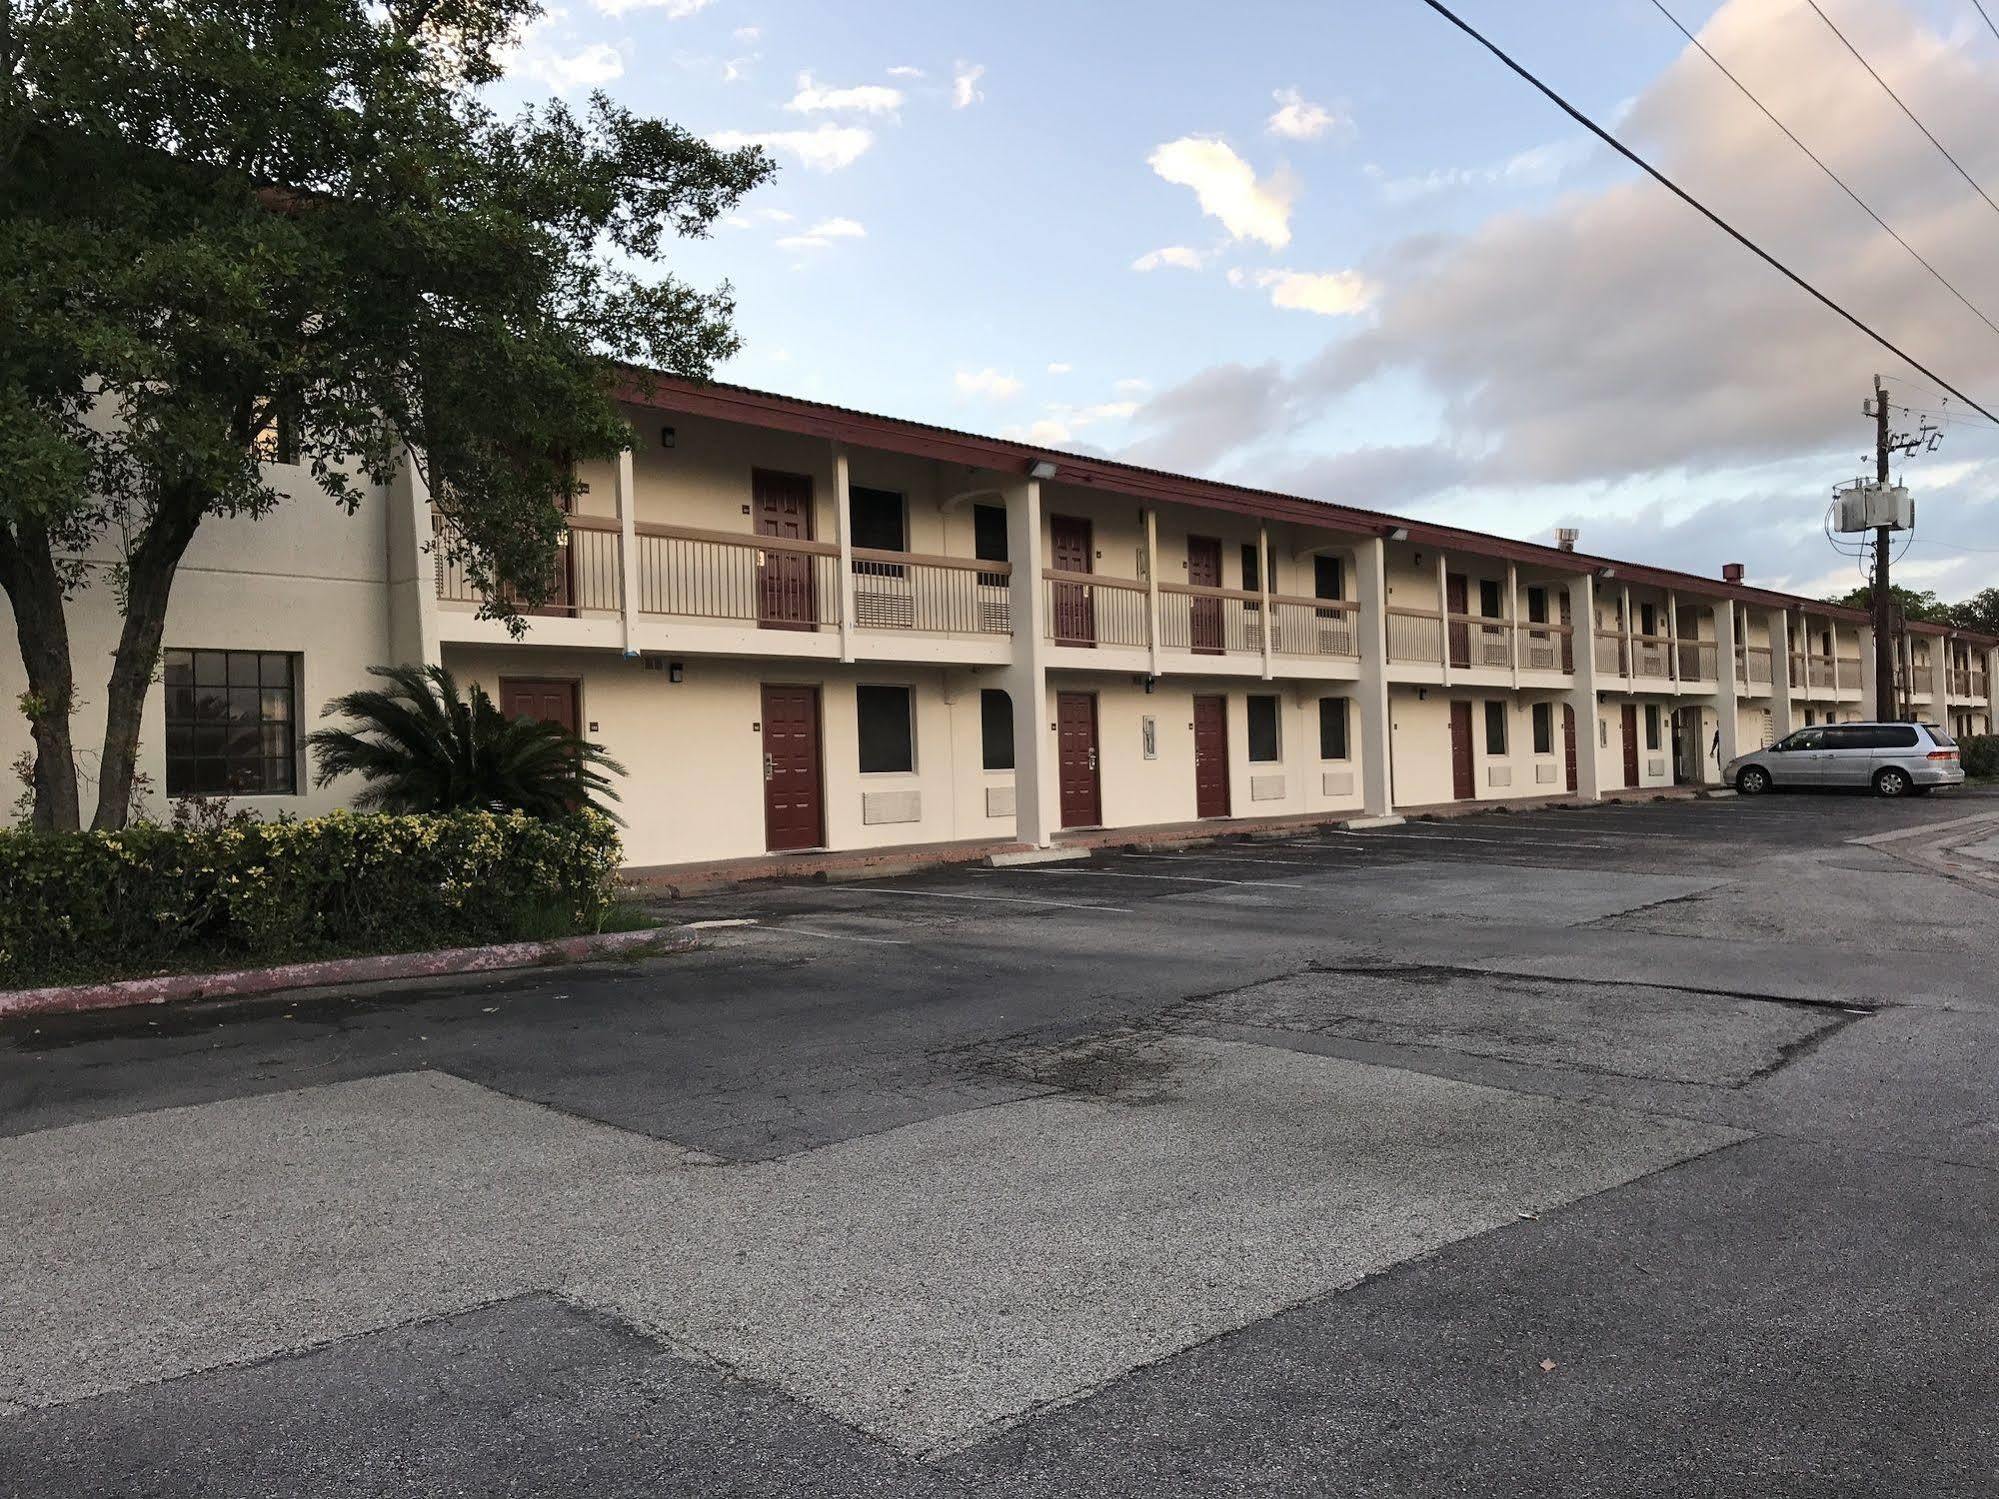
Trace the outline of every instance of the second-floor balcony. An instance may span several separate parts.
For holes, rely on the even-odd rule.
[[[1569,626],[1539,621],[1514,623],[1502,617],[1430,611],[1393,605],[1387,612],[1387,660],[1392,665],[1449,667],[1454,670],[1485,672],[1510,672],[1516,664],[1521,671],[1566,674],[1573,672],[1572,630]]]
[[[1342,600],[1259,593],[1178,583],[1162,583],[1158,588],[1155,620],[1152,590],[1142,581],[1050,568],[1042,574],[1044,637],[1059,648],[1096,650],[1120,648],[1175,655],[1262,660],[1267,651],[1270,657],[1330,663],[1358,662],[1359,644],[1355,606]],[[1178,669],[1190,669],[1194,662],[1174,662]]]
[[[1987,699],[1987,677],[1985,671],[1977,668],[1960,667],[1951,669],[1948,690],[1951,696],[1981,701]]]

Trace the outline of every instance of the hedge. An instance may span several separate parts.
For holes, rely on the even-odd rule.
[[[539,821],[519,813],[408,815],[336,813],[311,819],[194,830],[145,825],[111,833],[0,832],[0,986],[21,986],[84,977],[217,967],[353,952],[393,952],[506,940],[528,928],[594,931],[613,901],[621,847],[610,819],[586,810],[561,821]]]
[[[1961,763],[1968,776],[1999,777],[1999,735],[1987,734],[1960,738]]]

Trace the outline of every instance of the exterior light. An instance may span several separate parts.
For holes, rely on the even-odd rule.
[[[1029,467],[1028,472],[1030,477],[1037,480],[1050,480],[1057,474],[1057,466],[1052,460],[1040,459],[1032,462]]]
[[[670,683],[680,683],[683,679],[683,663],[677,661],[669,662],[668,675]]]
[[[661,431],[661,446],[666,449],[675,449],[677,438],[676,429],[672,426],[662,426]]]
[[[1600,568],[1597,575],[1600,579],[1609,580],[1615,576],[1615,567],[1606,566]]]
[[[1396,526],[1390,529],[1387,539],[1397,542],[1406,542],[1410,535],[1409,528],[1405,526]]]

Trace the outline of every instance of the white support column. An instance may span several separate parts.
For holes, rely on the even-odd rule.
[[[1779,609],[1771,611],[1768,622],[1772,664],[1771,676],[1772,726],[1774,739],[1782,739],[1796,727],[1791,684],[1790,649],[1790,623],[1788,611]]]
[[[398,664],[441,665],[441,653],[435,561],[426,550],[434,536],[428,483],[414,456],[405,451],[389,487],[387,576],[389,583],[391,650]]]
[[[1357,729],[1362,747],[1362,781],[1364,812],[1370,816],[1387,816],[1393,813],[1390,709],[1387,674],[1387,639],[1385,541],[1375,537],[1356,548],[1354,559],[1356,610],[1354,616],[1359,665],[1355,694]]]
[[[1517,564],[1509,561],[1507,569],[1507,611],[1509,624],[1508,635],[1510,646],[1511,685],[1517,693],[1520,685],[1520,655],[1519,642],[1521,627],[1518,586]]]
[[[1161,633],[1157,520],[1156,508],[1148,507],[1144,513],[1144,538],[1146,561],[1147,599],[1147,629],[1149,674],[1155,678],[1160,675],[1161,657]]]
[[[1443,686],[1448,687],[1452,684],[1451,637],[1452,624],[1449,603],[1447,556],[1440,549],[1436,555],[1436,581],[1438,608],[1440,623],[1440,679]]]
[[[846,445],[835,441],[831,445],[833,468],[838,580],[840,660],[847,664],[855,661],[854,642],[855,591],[852,552],[849,462]]]
[[[1632,687],[1636,674],[1636,661],[1633,637],[1633,619],[1629,585],[1621,585],[1621,604],[1622,676],[1627,688]]]
[[[636,642],[636,625],[638,617],[638,558],[636,542],[634,454],[630,448],[624,448],[617,456],[614,469],[614,499],[619,525],[620,602],[624,656],[633,658],[639,654]]]
[[[1677,591],[1668,590],[1667,598],[1668,677],[1674,684],[1677,693],[1683,686],[1681,669],[1680,646],[1677,616]]]
[[[1260,522],[1258,541],[1259,562],[1258,577],[1260,596],[1259,632],[1261,647],[1261,675],[1263,680],[1272,680],[1272,640],[1276,624],[1272,611],[1272,592],[1270,584],[1270,554],[1267,525]]]
[[[1828,631],[1831,650],[1831,676],[1835,697],[1843,685],[1840,674],[1840,643],[1837,619],[1828,615]]]
[[[1567,703],[1575,721],[1577,772],[1576,797],[1591,802],[1601,798],[1598,750],[1598,705],[1599,683],[1596,646],[1596,607],[1593,578],[1584,574],[1566,584],[1572,601],[1571,616],[1576,628],[1586,631],[1587,640],[1571,643],[1575,669]]]
[[[1999,733],[1999,648],[1988,648],[1985,653],[1986,709],[1985,732],[1989,734]]]
[[[1713,700],[1718,722],[1719,754],[1710,757],[1707,744],[1701,746],[1703,780],[1720,781],[1721,768],[1742,752],[1739,742],[1739,691],[1733,665],[1735,653],[1735,605],[1731,599],[1712,605],[1717,649],[1717,688]]]
[[[1048,631],[1041,585],[1044,557],[1039,481],[1024,478],[1005,490],[1010,568],[1011,655],[998,677],[998,685],[1008,692],[1013,708],[1016,839],[1035,848],[1049,846],[1059,825],[1059,797],[1054,735],[1051,728],[1046,666]]]
[[[1947,726],[1949,721],[1949,685],[1947,637],[1932,637],[1931,666],[1932,717],[1936,722]]]

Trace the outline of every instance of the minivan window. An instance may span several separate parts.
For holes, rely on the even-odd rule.
[[[1916,746],[1920,741],[1913,726],[1881,726],[1872,731],[1871,744],[1879,748],[1907,748]]]
[[[1874,748],[1877,742],[1871,729],[1859,727],[1837,726],[1823,730],[1823,748],[1830,750],[1855,750]]]
[[[1818,749],[1822,747],[1824,731],[1818,728],[1809,728],[1800,730],[1788,736],[1775,747],[1780,751],[1787,752],[1810,749]]]
[[[1927,731],[1934,742],[1941,747],[1955,747],[1958,743],[1953,736],[1938,726],[1932,725],[1925,725]],[[1911,744],[1916,742],[1912,731],[1909,732],[1911,736],[1907,742]]]

